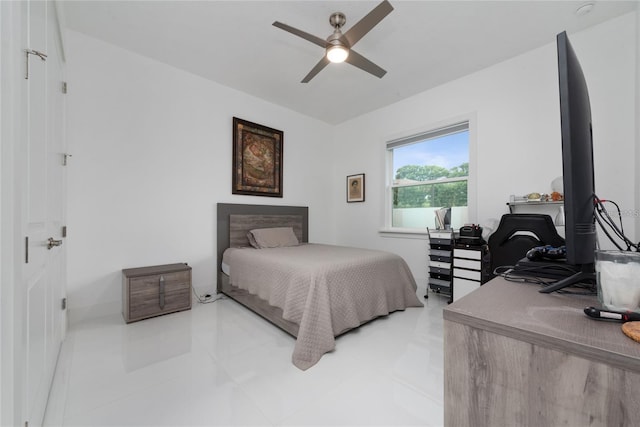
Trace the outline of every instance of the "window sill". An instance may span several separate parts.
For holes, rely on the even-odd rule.
[[[381,237],[390,238],[418,239],[424,240],[428,240],[428,234],[426,229],[419,229],[397,228],[383,228],[378,231]]]

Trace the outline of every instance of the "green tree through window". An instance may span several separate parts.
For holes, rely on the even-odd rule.
[[[464,122],[388,142],[389,164],[391,215],[391,227],[410,228],[422,228],[433,225],[434,210],[445,207],[452,208],[458,221],[464,221],[468,214],[469,142],[469,122]]]
[[[393,208],[442,207],[467,206],[467,181],[446,182],[438,183],[439,179],[446,178],[467,177],[469,166],[467,162],[458,166],[448,169],[435,165],[407,165],[398,169],[395,176],[395,181],[408,183],[412,181],[417,185],[394,187]],[[437,182],[423,183],[426,181],[435,181]]]

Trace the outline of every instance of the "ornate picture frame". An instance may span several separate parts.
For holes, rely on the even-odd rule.
[[[365,202],[365,174],[363,173],[359,174],[347,176],[347,203],[358,202]]]
[[[261,125],[235,117],[233,117],[233,163],[232,194],[277,197],[282,197],[283,155],[283,132]]]

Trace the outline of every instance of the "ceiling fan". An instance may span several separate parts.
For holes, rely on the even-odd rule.
[[[345,14],[337,11],[331,15],[329,21],[334,28],[334,32],[326,40],[277,21],[273,25],[322,47],[326,49],[326,54],[304,78],[301,82],[306,84],[325,67],[331,62],[346,62],[380,78],[385,75],[386,71],[356,52],[351,48],[394,9],[388,1],[384,0],[344,34],[340,31],[346,20]]]

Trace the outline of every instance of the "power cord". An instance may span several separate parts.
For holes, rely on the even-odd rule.
[[[195,291],[195,288],[191,287],[194,295],[200,304],[206,304],[213,303],[215,302],[226,298],[227,297],[222,294],[221,294],[216,297],[210,294],[197,295]]]
[[[613,201],[598,198],[596,194],[593,194],[594,200],[594,216],[596,220],[605,234],[614,245],[620,250],[633,251],[638,252],[640,247],[640,243],[633,243],[630,239],[625,236],[623,227],[621,210],[617,203]],[[612,219],[603,203],[610,203],[614,205],[617,210],[618,218],[620,224],[619,227],[613,219]],[[625,250],[616,240],[616,238],[623,241],[626,248]],[[615,235],[615,239],[610,233],[610,230]]]
[[[499,276],[503,278],[508,281],[515,282],[540,285],[548,284],[541,279],[536,277],[528,276],[524,276],[514,273],[515,266],[498,266],[493,272],[494,275]],[[531,269],[527,269],[528,270],[534,271]]]
[[[553,285],[554,281],[535,276],[535,272],[541,272],[545,270],[559,270],[564,269],[571,272],[573,271],[570,267],[559,265],[552,268],[544,266],[540,266],[529,268],[519,268],[518,271],[514,271],[515,266],[500,266],[493,270],[493,274],[501,277],[508,281],[543,286]],[[579,283],[571,286],[575,289],[581,289],[585,291],[579,291],[579,292],[562,289],[555,292],[559,293],[575,295],[587,295],[589,296],[596,295],[593,284],[583,284]]]

